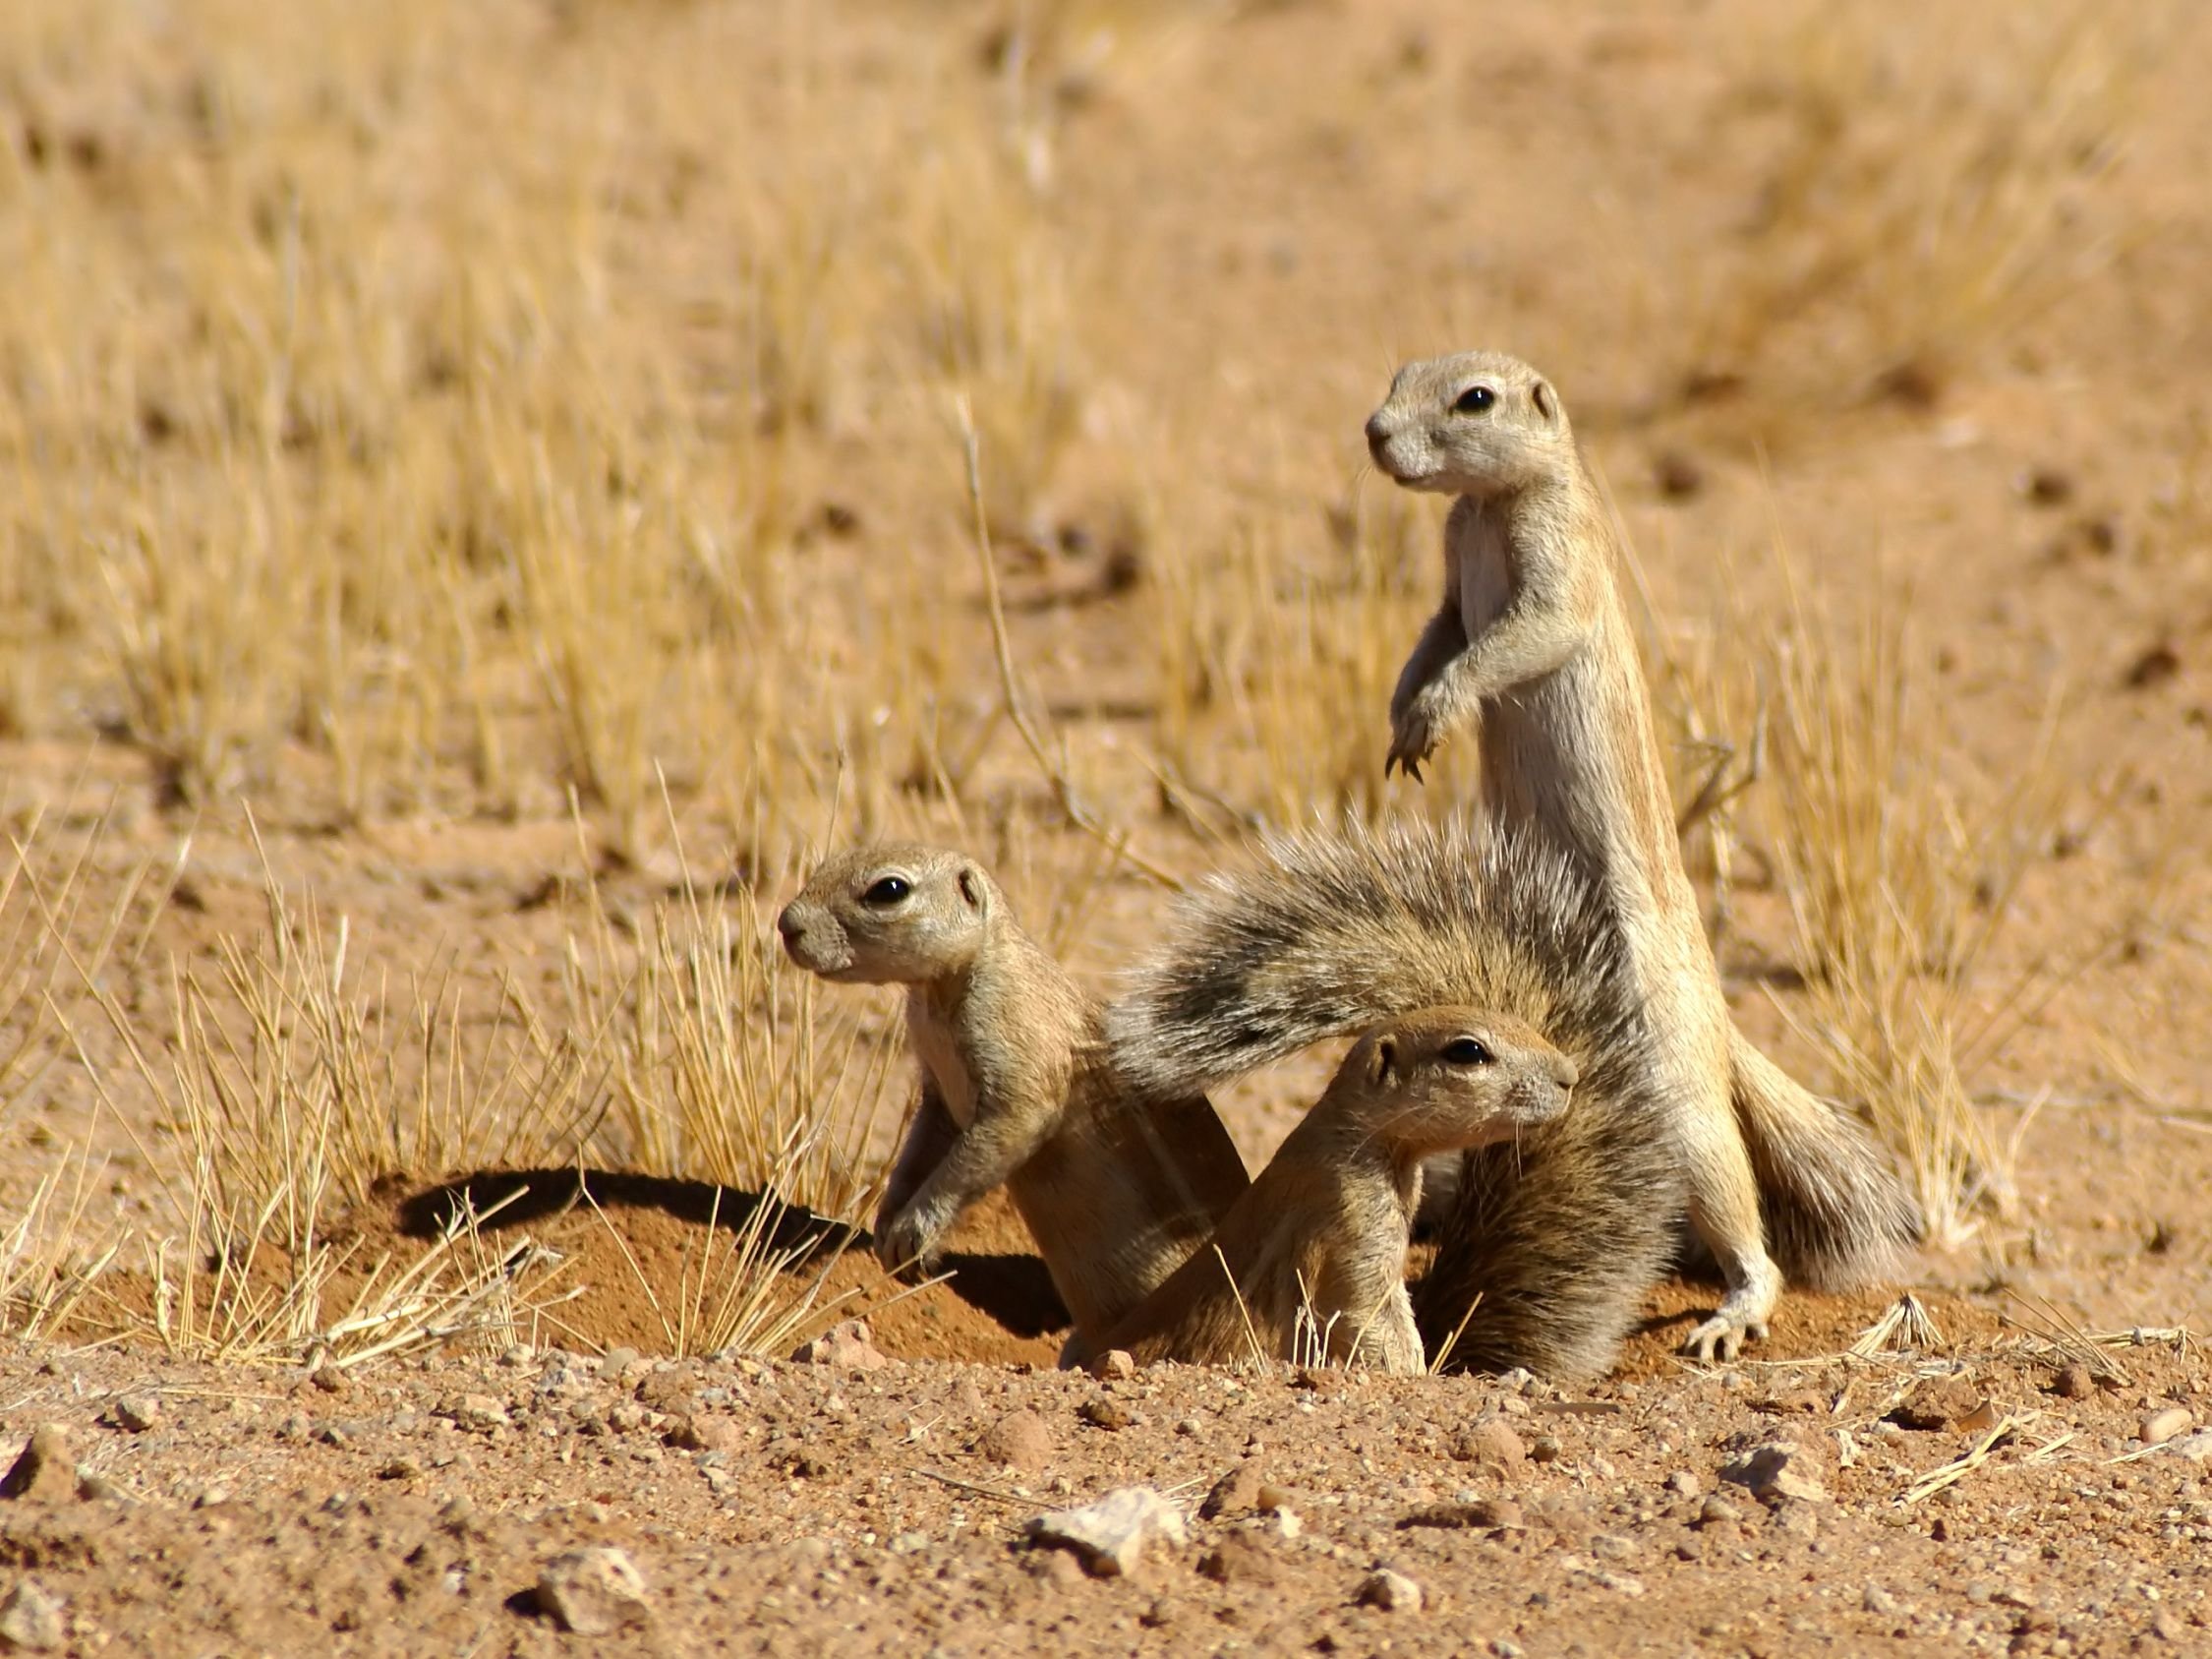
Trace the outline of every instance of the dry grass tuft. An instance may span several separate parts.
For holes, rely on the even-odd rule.
[[[1688,388],[1693,398],[1746,393],[1756,432],[1772,440],[1791,413],[1808,416],[1872,396],[1924,405],[2111,262],[2120,245],[2089,208],[2095,191],[2124,148],[2139,88],[2156,55],[2162,14],[2155,6],[2021,8],[1982,4],[1925,14],[1914,30],[1844,8],[1815,8],[1757,44],[1724,108],[1771,160],[1747,219],[1717,261],[1702,247],[1692,299]]]
[[[1723,905],[1741,843],[1761,851],[1788,907],[1792,958],[1805,991],[1782,1009],[1822,1059],[1831,1091],[1867,1108],[1883,1138],[1903,1155],[1933,1239],[1954,1245],[1973,1231],[1977,1211],[2012,1214],[2015,1146],[2000,1139],[1972,1105],[1969,1085],[1976,1072],[2046,1000],[2125,936],[2125,921],[2090,931],[2072,948],[2018,965],[2002,949],[2023,879],[2054,844],[2062,818],[2084,795],[2058,752],[2063,706],[2051,707],[2038,743],[2000,784],[1964,772],[1910,632],[1910,590],[1887,581],[1861,614],[1842,616],[1806,589],[1786,549],[1775,548],[1785,595],[1781,606],[1753,611],[1737,588],[1722,622],[1659,664],[1659,702],[1685,751],[1711,750],[1715,733],[1741,735],[1723,748],[1760,755],[1759,773],[1721,818],[1703,825]],[[1678,775],[1678,789],[1717,775],[1700,760]]]
[[[570,935],[570,1017],[549,1023],[509,978],[477,979],[452,963],[394,1000],[382,974],[350,958],[348,922],[293,901],[269,869],[264,931],[218,942],[213,975],[176,971],[174,1030],[162,1049],[148,1048],[128,1004],[80,958],[81,992],[103,1014],[122,1058],[117,1069],[98,1064],[81,1034],[76,1046],[108,1114],[126,1081],[155,1102],[154,1119],[179,1139],[176,1154],[142,1149],[166,1197],[175,1230],[116,1233],[86,1259],[87,1162],[43,1180],[0,1255],[0,1306],[16,1331],[98,1330],[154,1339],[173,1352],[262,1363],[320,1351],[346,1365],[437,1341],[522,1341],[556,1303],[557,1264],[528,1239],[497,1239],[466,1211],[421,1253],[365,1264],[334,1238],[386,1175],[416,1180],[499,1167],[595,1163],[718,1181],[761,1196],[744,1222],[711,1231],[696,1279],[679,1290],[673,1334],[689,1344],[784,1347],[819,1314],[820,1281],[795,1283],[791,1270],[820,1239],[780,1248],[777,1221],[795,1205],[835,1218],[858,1215],[875,1193],[856,1158],[882,1106],[894,1049],[851,1021],[816,1022],[809,984],[788,985],[765,927],[740,927],[685,879],[681,906],[657,912],[642,943],[624,949],[592,891],[590,947]],[[738,893],[737,914],[756,917],[750,893]]]

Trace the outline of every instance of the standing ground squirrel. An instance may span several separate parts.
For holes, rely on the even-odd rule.
[[[1678,1104],[1674,1131],[1689,1176],[1691,1222],[1722,1271],[1727,1292],[1718,1311],[1685,1344],[1702,1357],[1733,1357],[1744,1337],[1762,1335],[1782,1281],[1761,1234],[1762,1191],[1777,1249],[1796,1274],[1830,1285],[1877,1273],[1917,1227],[1912,1206],[1858,1128],[1790,1080],[1734,1030],[1680,852],[1664,768],[1639,656],[1615,578],[1615,534],[1553,387],[1524,362],[1492,353],[1470,353],[1404,366],[1365,430],[1376,464],[1403,487],[1457,497],[1446,523],[1444,600],[1408,658],[1392,699],[1389,758],[1412,776],[1449,733],[1477,718],[1486,806],[1504,823],[1534,824],[1591,867],[1611,910],[1654,1037],[1655,1085]]]
[[[1522,1130],[1559,1118],[1577,1079],[1574,1065],[1539,1034],[1513,1017],[1472,1008],[1437,1008],[1368,1030],[1350,1050],[1327,1089],[1218,1225],[1212,1241],[1112,1329],[1106,1343],[1145,1362],[1228,1363],[1245,1358],[1294,1359],[1319,1352],[1331,1361],[1410,1375],[1426,1371],[1423,1345],[1403,1277],[1410,1225],[1421,1195],[1422,1160],[1434,1154],[1509,1140]]]
[[[1244,1163],[1203,1096],[1135,1104],[1118,1080],[1103,1041],[1102,1011],[1020,927],[1008,901],[979,863],[955,852],[888,845],[849,852],[825,860],[778,920],[791,960],[830,980],[907,985],[907,1037],[923,1071],[920,1104],[887,1185],[874,1227],[876,1254],[890,1268],[934,1261],[948,1229],[966,1206],[1003,1183],[1028,1226],[1077,1327],[1077,1344],[1086,1344],[1171,1274],[1202,1243],[1248,1183]]]
[[[1357,825],[1269,840],[1254,862],[1212,874],[1178,901],[1154,952],[1132,972],[1108,1018],[1118,1065],[1134,1090],[1161,1098],[1199,1091],[1323,1040],[1437,1005],[1478,1006],[1541,1034],[1576,1067],[1573,1102],[1562,1116],[1465,1155],[1432,1264],[1412,1298],[1430,1346],[1456,1366],[1491,1371],[1523,1366],[1558,1380],[1601,1373],[1676,1250],[1686,1200],[1680,1158],[1670,1140],[1675,1108],[1651,1082],[1650,1036],[1597,890],[1569,857],[1537,835],[1464,820],[1443,827],[1413,822],[1378,831]]]

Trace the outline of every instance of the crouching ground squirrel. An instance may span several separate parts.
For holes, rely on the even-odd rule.
[[[1217,1227],[1213,1239],[1112,1329],[1105,1342],[1141,1360],[1223,1364],[1250,1357],[1292,1359],[1313,1356],[1409,1375],[1426,1371],[1424,1349],[1403,1276],[1409,1230],[1421,1194],[1423,1159],[1438,1153],[1498,1142],[1561,1116],[1576,1081],[1575,1065],[1535,1031],[1510,1016],[1470,1008],[1438,1008],[1388,1023],[1361,1036],[1329,1086]]]
[[[1478,718],[1483,789],[1489,810],[1504,822],[1535,824],[1593,870],[1615,922],[1652,1034],[1653,1087],[1675,1103],[1674,1133],[1689,1181],[1691,1222],[1721,1270],[1727,1290],[1719,1310],[1686,1343],[1701,1356],[1732,1357],[1744,1337],[1762,1335],[1782,1282],[1765,1242],[1770,1236],[1792,1274],[1829,1286],[1877,1274],[1918,1227],[1913,1206],[1858,1127],[1798,1086],[1734,1031],[1680,852],[1663,763],[1634,639],[1615,578],[1615,535],[1553,386],[1524,362],[1481,351],[1406,365],[1365,429],[1375,463],[1402,487],[1456,496],[1444,533],[1445,597],[1406,662],[1391,703],[1392,741],[1386,763],[1413,776],[1447,735]]]
[[[1134,1102],[1120,1083],[1103,1040],[1103,1012],[1020,927],[1005,896],[979,863],[957,853],[914,846],[883,846],[848,852],[824,861],[778,919],[787,953],[801,967],[835,981],[904,984],[908,1039],[922,1070],[921,1099],[875,1218],[875,1249],[886,1266],[929,1265],[963,1208],[1003,1183],[1027,1225],[1077,1327],[1077,1352],[1171,1274],[1205,1239],[1249,1182],[1241,1157],[1203,1096]]]

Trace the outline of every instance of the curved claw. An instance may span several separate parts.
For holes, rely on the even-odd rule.
[[[1713,1316],[1694,1329],[1683,1341],[1681,1351],[1705,1364],[1733,1363],[1738,1357],[1745,1340],[1763,1340],[1769,1332],[1764,1321],[1740,1323],[1722,1311]]]
[[[1422,760],[1404,747],[1394,746],[1385,761],[1385,780],[1389,778],[1394,767],[1417,784],[1425,783],[1421,768]]]

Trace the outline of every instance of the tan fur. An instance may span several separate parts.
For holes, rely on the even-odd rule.
[[[1501,822],[1533,824],[1589,866],[1613,914],[1653,1038],[1655,1084],[1676,1104],[1675,1131],[1689,1179],[1691,1223],[1722,1272],[1727,1291],[1719,1311],[1691,1333],[1687,1346],[1703,1357],[1732,1357],[1746,1336],[1763,1336],[1782,1279],[1765,1244],[1756,1163],[1834,1211],[1864,1201],[1888,1208],[1865,1223],[1870,1267],[1904,1201],[1878,1191],[1824,1192],[1818,1160],[1850,1140],[1834,1112],[1762,1058],[1734,1032],[1677,842],[1663,760],[1628,617],[1615,577],[1615,535],[1554,389],[1529,365],[1494,353],[1470,353],[1405,366],[1366,430],[1377,465],[1404,487],[1456,496],[1445,529],[1445,598],[1407,661],[1392,701],[1391,765],[1413,775],[1452,732],[1477,720],[1484,798]]]
[[[1085,1345],[1171,1274],[1206,1237],[1249,1182],[1240,1157],[1212,1106],[1200,1096],[1136,1106],[1117,1077],[1103,1040],[1102,1011],[1020,927],[1006,898],[979,863],[956,852],[889,845],[849,852],[823,862],[778,920],[788,953],[797,964],[834,981],[906,984],[908,1039],[924,1074],[921,1100],[875,1219],[876,1254],[893,1269],[934,1263],[947,1231],[965,1207],[1003,1183],[1030,1230]]]
[[[1577,1077],[1574,1065],[1532,1028],[1510,1016],[1465,1007],[1424,1011],[1370,1030],[1358,1040],[1326,1091],[1221,1222],[1212,1240],[1112,1331],[1105,1342],[1142,1359],[1225,1364],[1245,1358],[1299,1358],[1301,1314],[1310,1321],[1305,1346],[1318,1344],[1329,1360],[1412,1375],[1426,1368],[1403,1274],[1409,1229],[1420,1196],[1425,1156],[1490,1144],[1562,1116]]]

